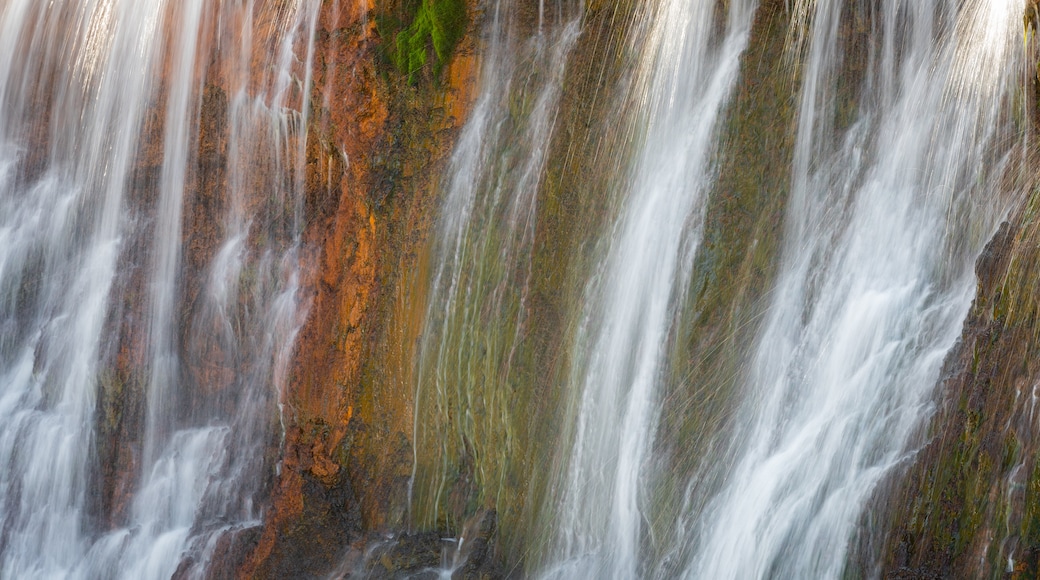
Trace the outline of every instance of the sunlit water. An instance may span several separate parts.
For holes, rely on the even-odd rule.
[[[797,1],[791,58],[801,77],[796,151],[778,276],[748,366],[732,431],[702,434],[728,453],[689,484],[686,504],[670,506],[681,529],[664,540],[652,537],[655,448],[663,387],[715,177],[720,134],[757,10],[754,0],[659,0],[640,4],[629,50],[637,64],[630,93],[620,96],[635,135],[617,193],[618,214],[600,236],[601,259],[585,280],[582,304],[566,341],[571,366],[561,399],[570,402],[556,460],[562,471],[547,491],[548,534],[529,550],[528,573],[544,577],[836,578],[844,574],[862,516],[880,482],[913,452],[914,435],[925,422],[942,359],[956,339],[974,292],[972,264],[1007,207],[998,186],[1017,151],[1021,7],[1010,0],[941,1],[885,0],[868,10],[856,2],[867,64],[863,78],[849,79],[844,30],[854,4],[839,0]],[[261,3],[206,0],[10,0],[0,6],[0,578],[204,578],[224,539],[258,524],[264,515],[254,502],[271,470],[263,455],[285,418],[285,369],[307,306],[298,295],[304,152],[318,0]],[[424,333],[417,348],[413,472],[409,487],[411,526],[440,526],[460,462],[469,461],[487,505],[511,488],[504,465],[522,455],[513,358],[530,331],[528,304],[539,197],[572,49],[581,41],[583,9],[577,2],[538,2],[536,22],[517,25],[512,2],[487,3],[478,97],[450,161],[435,233]],[[202,104],[211,78],[223,78],[226,132],[216,204],[207,210],[217,237],[203,264],[190,264],[183,225],[195,199]],[[126,420],[126,473],[114,484],[97,454]],[[465,559],[466,531],[446,540],[442,566],[424,572],[449,577]],[[836,100],[853,100],[858,107],[838,119]],[[125,418],[110,416],[112,398],[126,402]],[[158,149],[157,161],[144,171],[146,152]],[[119,485],[110,504],[97,496]],[[219,53],[220,75],[207,67]]]
[[[983,1],[927,3],[892,0],[860,13],[859,25],[869,27],[868,69],[857,90],[858,110],[848,129],[838,127],[831,105],[839,89],[843,54],[839,22],[854,9],[841,0],[811,4],[792,196],[789,203],[781,272],[757,346],[731,446],[733,462],[715,467],[726,472],[725,483],[698,518],[696,548],[685,572],[689,578],[841,578],[863,511],[880,481],[909,456],[912,436],[929,416],[929,405],[943,359],[958,336],[975,291],[974,262],[1006,208],[1000,183],[1021,131],[1013,125],[1013,95],[1021,86],[1021,19],[1008,3]]]
[[[660,386],[667,363],[667,347],[690,280],[693,261],[700,244],[706,199],[714,182],[713,154],[717,151],[718,125],[738,78],[741,56],[748,43],[755,1],[728,2],[728,10],[714,0],[647,2],[640,17],[647,24],[632,49],[638,52],[638,79],[630,99],[637,124],[645,129],[633,161],[618,222],[611,228],[606,255],[588,283],[583,319],[573,345],[576,362],[567,389],[577,397],[572,448],[560,448],[567,469],[558,485],[559,497],[552,499],[553,539],[540,574],[548,578],[588,576],[630,578],[642,573],[642,536],[647,515],[648,463],[660,411]]]

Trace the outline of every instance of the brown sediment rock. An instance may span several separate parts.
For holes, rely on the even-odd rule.
[[[287,412],[284,440],[270,443],[267,457],[279,470],[273,474],[263,528],[231,532],[220,539],[212,576],[272,577],[325,572],[350,540],[385,525],[390,504],[401,499],[402,466],[410,460],[411,390],[379,379],[362,384],[363,369],[382,365],[371,357],[406,348],[399,341],[414,340],[415,331],[404,337],[385,327],[414,270],[432,217],[438,175],[475,95],[477,63],[473,25],[438,80],[426,70],[418,86],[411,86],[382,60],[372,1],[324,0],[318,16],[313,54],[311,95],[291,91],[284,106],[298,111],[310,99],[304,175],[303,294],[310,314],[299,335],[285,400]],[[261,248],[261,238],[285,234],[265,231],[259,224],[285,222],[267,184],[280,182],[275,172],[288,170],[260,155],[246,156],[245,167],[230,167],[231,97],[242,87],[250,94],[263,94],[274,68],[270,64],[282,31],[283,2],[262,2],[250,16],[242,9],[230,9],[230,22],[217,17],[218,4],[205,17],[198,51],[201,68],[197,134],[192,135],[182,222],[182,257],[177,279],[180,305],[177,340],[183,352],[180,377],[189,387],[176,412],[188,415],[218,404],[228,408],[235,401],[224,392],[247,370],[230,349],[203,296],[210,268],[225,238],[232,172],[243,174],[244,215],[255,216],[246,245]],[[148,362],[149,265],[162,165],[168,88],[173,50],[160,63],[162,84],[146,114],[127,202],[133,219],[123,246],[121,276],[107,324],[111,352],[105,353],[97,411],[97,473],[92,477],[90,514],[102,527],[124,523],[140,470]],[[43,94],[31,128],[29,156],[45,155],[50,94]],[[240,39],[219,37],[240,29],[252,18],[252,51],[239,63],[217,48]],[[302,57],[293,73],[299,80],[308,75]],[[272,151],[278,144],[255,143],[255,151]],[[179,33],[170,26],[164,32],[170,40]],[[307,46],[296,46],[296,55],[307,54]]]
[[[193,383],[206,392],[221,391],[233,382],[236,369],[219,338],[224,334],[213,326],[220,323],[214,318],[204,316],[200,295],[206,274],[226,233],[223,219],[229,202],[226,198],[228,186],[228,104],[227,90],[209,82],[203,89],[197,138],[198,148],[196,164],[190,173],[189,195],[185,202],[182,236],[184,249],[181,285],[183,309],[180,327],[184,333],[180,338],[186,357],[186,363]]]
[[[338,82],[328,106],[316,114],[308,145],[306,175],[307,197],[305,241],[310,275],[303,285],[310,291],[310,315],[300,334],[287,397],[291,410],[277,482],[263,532],[256,549],[239,570],[239,577],[275,576],[294,567],[290,553],[297,544],[306,544],[310,538],[296,536],[292,531],[314,526],[319,522],[304,522],[306,484],[316,479],[329,489],[346,480],[328,453],[339,445],[351,416],[347,406],[364,350],[363,338],[371,298],[375,290],[375,218],[364,204],[364,196],[371,186],[370,156],[387,116],[385,90],[375,68],[371,26],[366,26],[356,15],[343,10],[333,20],[328,3],[322,9],[315,46],[314,93],[322,96],[328,82]],[[360,530],[353,525],[341,530],[325,530],[348,537]],[[337,552],[325,553],[327,568]]]
[[[421,83],[417,88],[407,86],[397,78],[391,92],[391,112],[374,169],[375,182],[370,201],[384,225],[377,233],[377,246],[383,250],[377,271],[378,286],[382,290],[372,314],[375,326],[353,404],[355,419],[348,429],[350,476],[356,487],[367,491],[360,499],[366,530],[402,525],[407,505],[406,488],[412,467],[412,435],[415,385],[412,366],[426,311],[428,255],[427,235],[433,225],[438,188],[456,136],[475,98],[477,77],[476,37],[477,23],[471,20],[469,32],[456,48],[456,52],[432,90]]]
[[[440,533],[431,531],[414,533],[373,535],[361,546],[353,547],[333,576],[337,578],[347,578],[357,576],[376,579],[411,577],[421,578],[434,575],[431,571],[440,568],[446,564],[455,566],[453,577],[476,580],[504,578],[510,577],[494,556],[492,549],[497,526],[496,514],[492,511],[481,510],[465,523],[460,534],[462,541],[461,546],[456,538],[446,538]]]
[[[411,88],[382,62],[372,7],[325,1],[319,15],[314,51],[312,103],[313,113],[307,142],[305,256],[309,275],[303,282],[310,314],[298,337],[286,404],[290,409],[280,465],[263,531],[236,575],[245,578],[327,573],[346,548],[364,530],[378,530],[384,524],[390,490],[401,486],[399,469],[386,470],[387,434],[398,459],[410,448],[410,391],[401,391],[400,385],[362,380],[362,369],[383,364],[370,359],[385,351],[376,345],[388,343],[386,327],[402,261],[407,264],[428,227],[439,167],[449,153],[454,129],[461,123],[472,97],[475,65],[471,37],[463,42],[463,57],[449,64],[446,87],[427,82]],[[417,131],[431,138],[417,140],[403,131]]]

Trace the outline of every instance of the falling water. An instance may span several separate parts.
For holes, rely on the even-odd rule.
[[[488,11],[486,50],[481,69],[480,92],[454,152],[446,179],[443,205],[436,235],[435,263],[420,353],[415,411],[416,460],[411,492],[418,525],[432,526],[447,508],[448,497],[463,462],[475,464],[477,481],[492,497],[502,494],[510,460],[522,454],[523,406],[518,405],[513,364],[517,349],[527,334],[526,310],[539,187],[557,115],[562,79],[570,51],[579,34],[580,4],[568,2],[540,3],[535,25],[527,32],[515,2],[496,1]]]
[[[4,403],[0,435],[3,470],[0,507],[4,534],[2,573],[3,577],[52,576],[80,564],[88,548],[83,518],[96,396],[95,388],[105,316],[116,266],[125,185],[158,58],[155,47],[141,41],[140,30],[158,36],[158,7],[132,3],[57,6],[50,11],[34,1],[7,3],[3,15],[5,61],[2,72],[4,167],[2,276],[5,332],[2,346]],[[59,37],[67,21],[73,54],[61,54],[46,39]],[[22,124],[22,118],[38,118],[42,108],[53,108],[49,126]],[[50,70],[57,78],[51,91],[37,83],[37,72]],[[48,160],[30,159],[28,149],[50,146]]]
[[[716,149],[717,126],[738,77],[741,54],[747,46],[755,3],[750,1],[730,2],[727,8],[714,1],[666,0],[645,6],[646,35],[635,45],[640,54],[638,78],[631,100],[645,129],[640,152],[636,154],[620,216],[612,232],[606,257],[589,284],[583,322],[574,343],[576,362],[569,390],[579,394],[574,441],[557,508],[553,512],[555,537],[542,573],[547,577],[636,577],[641,571],[641,535],[646,517],[647,464],[659,415],[659,391],[675,317],[684,299],[700,238],[706,197],[715,178],[711,157]]]
[[[690,478],[659,469],[662,401],[675,360],[708,206],[717,184],[720,135],[751,34],[756,0],[657,0],[637,4],[625,61],[637,64],[617,89],[624,146],[612,191],[601,191],[612,224],[580,249],[599,262],[582,279],[581,303],[558,328],[542,329],[533,313],[542,189],[556,150],[576,151],[557,130],[573,53],[583,40],[585,9],[577,0],[529,3],[496,0],[476,11],[486,20],[478,96],[451,158],[430,253],[424,319],[414,369],[413,471],[409,487],[410,526],[462,530],[437,573],[448,577],[464,563],[467,526],[459,521],[488,506],[514,534],[532,512],[545,513],[544,537],[525,537],[526,572],[543,577],[835,578],[847,573],[852,544],[879,484],[913,454],[945,354],[957,338],[974,292],[972,264],[1008,207],[1000,188],[1021,149],[1019,0],[794,0],[789,64],[802,83],[792,177],[777,275],[758,337],[747,354],[731,422],[703,436],[724,452],[685,462],[701,470]],[[203,578],[265,516],[258,504],[278,467],[268,459],[292,410],[284,390],[293,343],[309,307],[299,292],[308,116],[319,0],[9,0],[0,3],[0,578]],[[536,418],[529,338],[558,330],[569,345],[560,393],[546,397],[567,407]],[[558,417],[560,440],[543,490],[526,479],[542,467],[531,443],[541,427]],[[687,501],[661,500],[663,479]],[[656,537],[663,524],[682,529]]]
[[[719,132],[750,35],[755,2],[663,1],[642,5],[629,50],[638,55],[635,84],[626,99],[638,131],[616,221],[604,234],[602,261],[589,275],[570,351],[571,374],[563,389],[572,402],[559,450],[562,473],[548,489],[548,547],[532,546],[529,571],[546,578],[672,576],[696,578],[841,577],[857,527],[878,483],[912,453],[913,436],[925,419],[942,360],[956,339],[973,294],[972,263],[1008,207],[1000,185],[1020,144],[1013,106],[1018,94],[1017,9],[1011,0],[929,3],[889,0],[872,5],[826,1],[795,3],[790,61],[802,84],[792,182],[777,280],[740,390],[730,429],[704,434],[725,451],[688,482],[684,502],[659,502],[655,461],[662,393],[701,236],[707,198],[715,187]],[[517,164],[495,143],[502,124],[491,99],[508,93],[514,65],[493,48],[483,92],[457,150],[445,203],[416,397],[416,483],[427,489],[419,523],[433,526],[470,468],[485,494],[501,488],[501,466],[513,456],[511,354],[524,336],[528,219],[541,163],[537,113],[515,147],[528,162]],[[666,537],[653,537],[660,520],[684,528]],[[846,65],[865,62],[860,73]]]
[[[0,578],[169,578],[175,571],[201,578],[221,536],[257,524],[261,514],[251,504],[263,479],[263,459],[291,345],[305,310],[297,298],[300,188],[305,119],[301,96],[309,90],[308,68],[318,3],[304,0],[277,4],[115,0],[10,1],[0,9],[3,50],[0,59],[0,479]],[[125,500],[99,501],[108,468],[93,462],[118,424],[134,424],[133,398],[144,397],[141,441],[127,440]],[[192,219],[215,221],[214,256],[184,255],[186,208],[207,195],[220,195],[223,201]],[[195,137],[206,103],[227,110],[226,150]],[[228,178],[208,192],[198,165],[215,162],[227,168]],[[271,48],[265,61],[255,63],[254,27]],[[126,403],[122,418],[112,416],[105,400],[116,396]],[[212,77],[226,79],[225,93],[206,85]],[[209,69],[217,52],[224,70]]]
[[[727,472],[724,485],[699,518],[697,547],[685,573],[690,578],[841,577],[862,512],[881,479],[907,457],[912,435],[928,415],[930,398],[944,357],[957,338],[974,293],[973,263],[1004,211],[1000,183],[1015,143],[1011,102],[1018,85],[1021,21],[1015,1],[927,2],[888,0],[868,9],[839,1],[805,3],[810,22],[792,191],[780,275],[763,332],[759,337],[731,448],[733,462],[715,467]],[[846,128],[841,127],[832,107],[841,89],[843,49],[850,46],[839,35],[843,21],[869,30],[868,67],[857,91],[858,111]]]

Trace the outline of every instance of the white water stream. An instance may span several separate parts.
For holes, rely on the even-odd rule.
[[[697,519],[697,546],[685,574],[690,578],[841,578],[864,510],[880,480],[909,455],[913,432],[923,426],[945,354],[959,335],[975,290],[973,263],[1008,205],[1001,195],[1006,163],[1022,130],[1013,127],[1013,95],[1021,86],[1021,20],[1016,3],[1002,0],[927,3],[899,0],[880,2],[872,10],[835,0],[812,3],[793,182],[780,275],[754,356],[732,447],[733,464],[715,467],[729,472],[722,489]],[[859,110],[849,128],[836,134],[833,104],[844,69],[840,28],[853,16],[869,30],[869,65],[858,94]]]
[[[727,460],[704,467],[721,475],[694,477],[687,495],[700,493],[700,481],[721,480],[723,486],[705,501],[688,501],[674,538],[685,545],[657,546],[646,524],[651,518],[652,452],[668,350],[699,239],[705,197],[711,190],[717,123],[737,77],[754,5],[732,1],[723,39],[710,33],[716,2],[662,2],[651,10],[635,104],[642,105],[646,136],[634,165],[630,188],[601,269],[593,275],[583,324],[574,347],[578,359],[571,388],[580,393],[573,446],[555,512],[554,538],[543,576],[738,578],[836,578],[842,575],[861,515],[881,479],[909,453],[913,434],[924,424],[942,360],[957,337],[974,293],[973,262],[1007,207],[1000,184],[1021,128],[1014,126],[1013,103],[1021,69],[1015,41],[1021,22],[1013,2],[924,3],[893,0],[871,7],[836,0],[797,4],[805,19],[803,82],[793,180],[780,271],[732,432],[703,434],[723,440]],[[840,91],[859,104],[847,128],[839,126],[836,106]],[[845,66],[850,46],[866,57],[864,78],[855,80]],[[652,553],[666,554],[667,562],[647,561]]]
[[[277,6],[209,1],[121,0],[13,0],[0,4],[0,331],[0,578],[168,578],[177,572],[201,578],[222,534],[257,524],[260,515],[251,502],[262,481],[263,459],[291,345],[304,311],[296,299],[299,191],[306,114],[291,108],[293,90],[306,95],[309,78],[299,79],[294,71],[308,70],[318,3],[302,0]],[[184,324],[183,220],[188,188],[199,153],[197,130],[210,50],[220,50],[228,70],[228,171],[223,232],[193,307],[194,319]],[[140,446],[130,452],[127,506],[119,513],[97,514],[105,466],[97,465],[98,425],[109,419],[99,404],[102,395],[128,398],[136,387],[144,398]],[[255,17],[274,23],[276,50],[256,73],[251,42]],[[229,384],[204,386],[189,370],[205,363],[196,358],[219,347]],[[114,367],[121,350],[144,354],[123,385]],[[144,179],[147,150],[162,150],[156,185]],[[265,231],[266,243],[244,246],[253,222]],[[158,115],[160,142],[149,132],[149,114]],[[272,202],[248,202],[258,189]],[[271,169],[257,179],[257,166]],[[146,201],[150,186],[158,201]],[[131,282],[143,276],[139,292]]]
[[[756,8],[755,0],[655,0],[640,4],[630,49],[638,65],[628,107],[638,130],[614,226],[602,234],[602,260],[587,282],[580,322],[570,341],[568,436],[558,453],[565,472],[548,490],[552,530],[528,572],[542,577],[841,578],[865,510],[881,480],[908,457],[928,413],[941,363],[957,337],[974,293],[973,262],[1007,207],[1000,184],[1017,150],[1021,7],[1016,0],[877,0],[806,0],[792,4],[805,18],[797,144],[778,275],[760,335],[751,352],[734,430],[715,434],[729,459],[705,467],[722,486],[680,507],[678,546],[658,546],[651,530],[654,456],[664,383],[715,177],[720,126],[740,74]],[[308,96],[318,0],[7,0],[0,3],[0,578],[203,578],[223,539],[258,524],[263,515],[253,503],[272,467],[263,461],[284,407],[285,370],[307,306],[297,297]],[[524,453],[512,428],[526,419],[513,402],[513,354],[525,338],[539,189],[556,123],[571,49],[580,41],[582,10],[574,4],[540,2],[528,37],[516,34],[509,2],[486,6],[490,25],[479,96],[458,144],[449,172],[415,387],[415,483],[428,495],[410,499],[417,526],[438,526],[462,457],[468,455],[486,499],[510,489],[504,464]],[[189,306],[184,225],[202,147],[197,138],[208,78],[223,79],[226,141],[218,153],[224,176],[206,213],[216,237]],[[138,423],[111,513],[100,513],[98,491],[111,485],[97,460],[107,397],[139,398]],[[849,78],[851,37],[866,56],[863,78]],[[852,100],[858,107],[840,118],[834,104]],[[123,355],[139,364],[131,373],[116,370]],[[162,162],[148,169],[144,157],[157,148]],[[210,76],[213,54],[224,68]],[[690,481],[688,496],[706,491]]]
[[[589,577],[636,578],[642,571],[641,545],[647,497],[646,469],[660,412],[659,387],[667,362],[667,346],[687,288],[700,239],[706,198],[715,179],[712,156],[716,151],[718,122],[728,103],[739,74],[741,56],[748,43],[755,1],[741,0],[728,3],[728,11],[713,0],[664,0],[643,6],[646,29],[634,47],[640,53],[638,77],[631,100],[645,132],[628,181],[628,193],[611,236],[605,261],[589,283],[583,322],[574,343],[576,363],[568,389],[578,394],[575,435],[552,524],[555,536],[541,573],[546,578]],[[717,20],[725,23],[721,32],[715,29]]]

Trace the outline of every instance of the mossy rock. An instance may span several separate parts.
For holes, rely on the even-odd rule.
[[[385,12],[376,16],[377,27],[383,40],[386,55],[400,73],[407,75],[409,83],[416,83],[416,75],[429,63],[431,49],[433,53],[435,77],[439,75],[443,67],[449,60],[466,31],[467,21],[466,0],[407,0],[402,3],[391,7]]]

